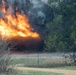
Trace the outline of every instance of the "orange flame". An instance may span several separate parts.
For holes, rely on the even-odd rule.
[[[9,39],[20,36],[20,37],[24,37],[27,38],[25,37],[39,38],[40,37],[38,33],[33,31],[35,30],[34,29],[30,27],[30,23],[29,25],[28,20],[25,14],[21,14],[17,12],[16,13],[15,15],[10,13],[12,12],[7,9],[6,10],[6,5],[3,0],[3,3],[1,7],[0,6],[0,10],[3,15],[4,16],[0,17],[0,35],[3,37],[5,37]],[[11,6],[11,8],[12,8],[12,7]]]

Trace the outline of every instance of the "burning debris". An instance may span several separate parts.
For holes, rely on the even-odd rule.
[[[4,1],[6,0],[2,0],[2,5],[0,7],[0,34],[2,37],[3,40],[5,36],[7,39],[8,40],[17,42],[19,45],[22,44],[24,44],[24,46],[29,46],[27,48],[31,47],[28,45],[32,45],[33,42],[35,43],[33,44],[39,43],[41,40],[40,35],[36,32],[35,32],[33,28],[31,28],[30,24],[29,24],[27,16],[23,13],[18,12],[18,8],[16,8],[14,9],[11,5],[6,2]],[[31,41],[32,39],[33,41]],[[29,42],[31,43],[28,43]]]

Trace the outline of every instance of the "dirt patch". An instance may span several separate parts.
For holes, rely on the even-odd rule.
[[[37,71],[48,72],[61,73],[64,75],[76,75],[76,70],[65,70],[57,69],[45,68],[35,68],[23,67],[15,67],[14,69],[22,70],[35,71]]]

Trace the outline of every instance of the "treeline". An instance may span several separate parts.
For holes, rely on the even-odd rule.
[[[72,2],[67,2],[61,1],[63,2],[57,2],[57,4],[53,4],[52,6],[52,1],[50,0],[49,1],[48,5],[51,7],[50,10],[52,9],[53,11],[53,16],[54,14],[53,20],[48,22],[46,25],[47,30],[44,42],[45,44],[45,48],[44,46],[45,51],[53,52],[57,52],[55,51],[60,52],[76,52],[76,3],[71,1]],[[50,18],[50,15],[49,16]]]

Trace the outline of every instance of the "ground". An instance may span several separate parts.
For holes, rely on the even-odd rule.
[[[64,75],[76,75],[76,70],[64,70],[58,69],[54,69],[48,68],[50,69],[44,68],[35,68],[23,67],[16,67],[14,68],[19,70],[23,70],[27,71],[25,70],[30,71],[38,71],[47,72],[60,73]]]

